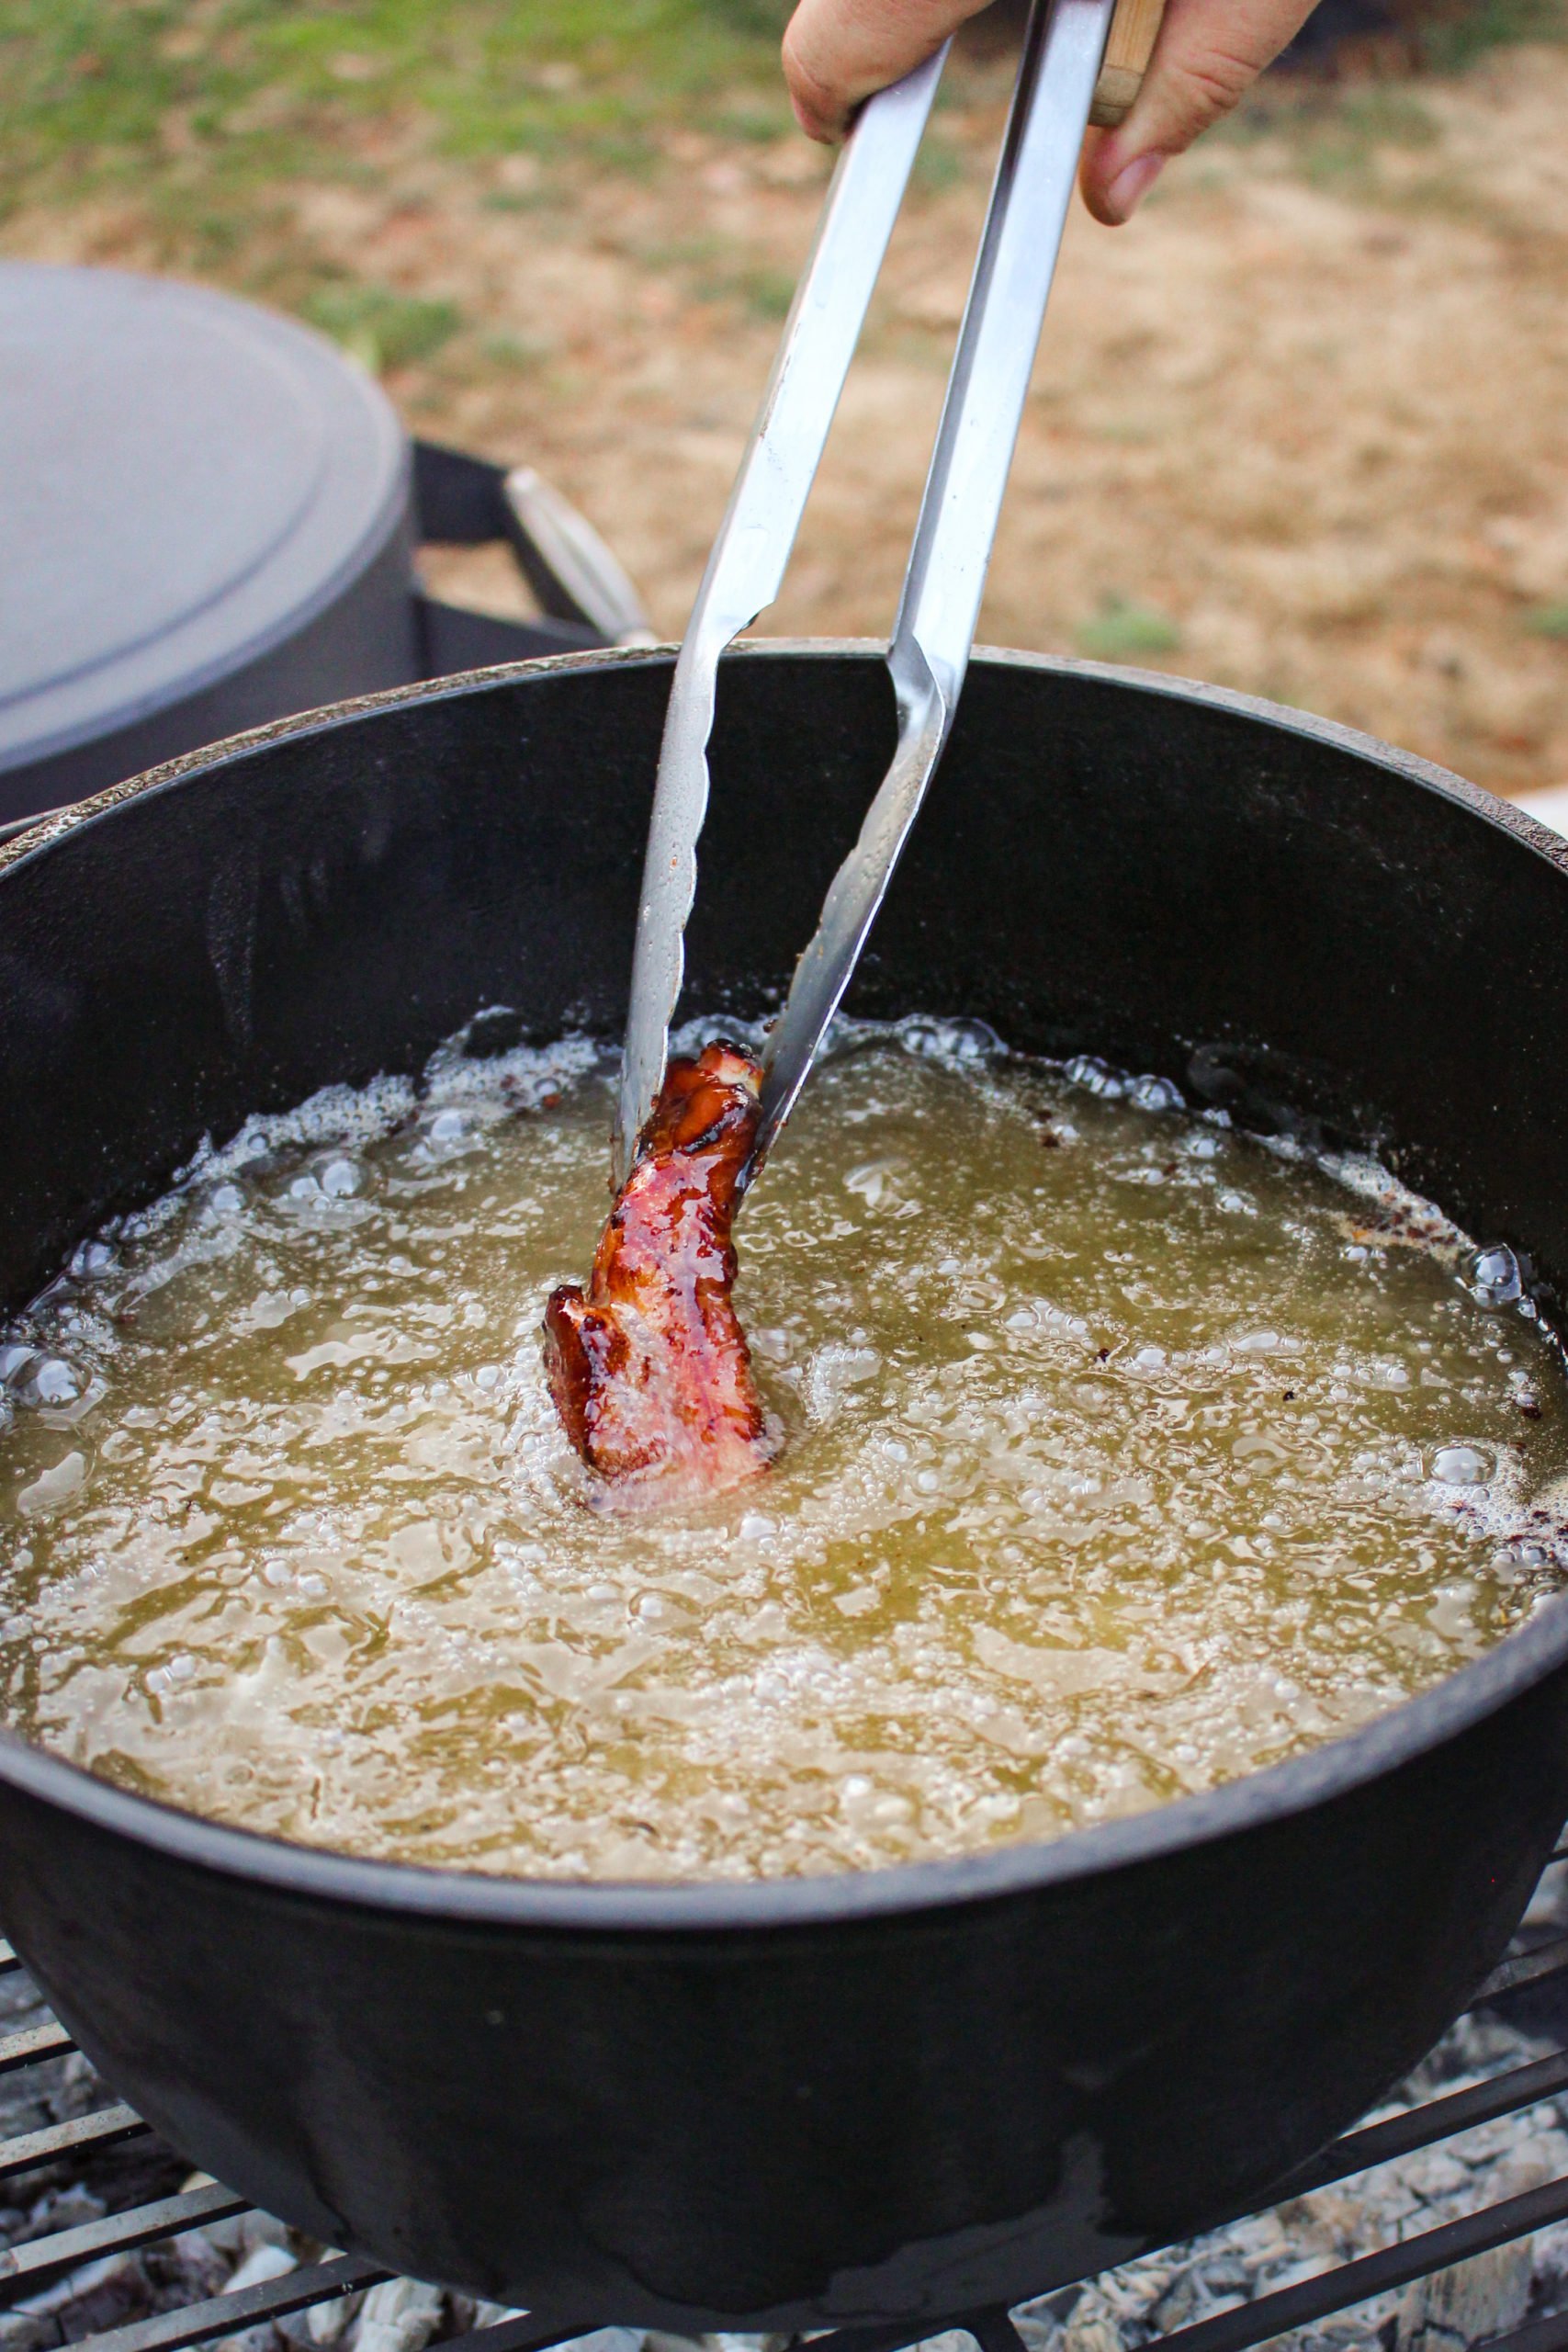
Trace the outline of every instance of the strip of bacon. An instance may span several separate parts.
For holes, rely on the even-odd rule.
[[[752,1377],[748,1344],[731,1298],[738,1263],[730,1235],[739,1182],[760,1120],[760,1067],[736,1046],[717,1041],[694,1059],[674,1059],[638,1144],[635,1163],[601,1236],[587,1288],[570,1284],[554,1291],[546,1308],[546,1362],[552,1395],[567,1433],[583,1460],[628,1501],[720,1491],[758,1475],[772,1454],[765,1418]]]

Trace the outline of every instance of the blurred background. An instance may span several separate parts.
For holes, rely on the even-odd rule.
[[[1071,225],[980,630],[984,640],[1171,669],[1306,707],[1374,731],[1515,796],[1568,780],[1568,0],[1476,0],[1408,21],[1382,0],[1330,0],[1235,121],[1171,170],[1130,228]],[[597,524],[642,586],[660,630],[680,632],[808,240],[829,162],[792,130],[776,65],[782,0],[0,0],[0,254],[161,271],[228,288],[313,322],[377,373],[412,429],[547,473]],[[773,632],[885,634],[889,626],[1008,87],[1017,15],[1006,0],[974,26],[953,66]],[[432,586],[476,609],[523,610],[525,593],[500,547],[428,553]]]

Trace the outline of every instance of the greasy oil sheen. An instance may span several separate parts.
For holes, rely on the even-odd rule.
[[[0,1668],[10,1724],[117,1781],[225,1820],[367,1854],[548,1876],[757,1875],[866,1866],[1048,1835],[1208,1787],[1362,1723],[1488,1646],[1559,1583],[1568,1425],[1558,1361],[1504,1250],[1475,1249],[1371,1163],[1325,1163],[1190,1112],[1167,1083],[1010,1057],[977,1029],[924,1022],[842,1033],[739,1221],[740,1306],[784,1446],[775,1467],[722,1500],[633,1516],[606,1506],[557,1427],[540,1369],[539,1312],[551,1286],[585,1270],[604,1209],[610,1063],[588,1045],[479,1055],[505,1030],[491,1019],[412,1083],[333,1091],[202,1156],[158,1205],[88,1244],[0,1351]]]

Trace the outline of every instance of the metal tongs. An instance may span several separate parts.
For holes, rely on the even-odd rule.
[[[1161,0],[1034,0],[887,659],[898,707],[897,747],[852,851],[836,875],[763,1054],[762,1115],[745,1181],[750,1182],[789,1114],[850,978],[950,733],[972,648],[988,563],[1088,121],[1118,122],[1132,103],[1158,25]],[[945,62],[946,50],[865,105],[841,154],[763,400],[680,651],[666,718],[644,871],[614,1145],[615,1187],[628,1176],[637,1140],[663,1081],[709,788],[707,758],[720,654],[777,595]]]

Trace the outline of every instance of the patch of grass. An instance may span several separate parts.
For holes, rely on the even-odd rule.
[[[1464,0],[1461,6],[1451,0],[1450,6],[1437,9],[1423,27],[1421,45],[1425,62],[1437,72],[1458,73],[1491,48],[1532,41],[1560,42],[1568,38],[1568,10],[1562,0]]]
[[[737,264],[732,247],[720,236],[708,232],[676,240],[637,240],[628,248],[643,271],[655,277],[682,274],[693,295],[702,301],[737,304],[756,318],[766,321],[780,320],[786,315],[794,297],[795,280],[789,273],[765,264]]]
[[[550,357],[550,345],[537,339],[503,333],[491,334],[483,338],[479,346],[482,357],[491,365],[511,371],[532,369],[540,366]]]
[[[1556,641],[1568,641],[1568,602],[1557,602],[1536,608],[1526,616],[1525,626],[1532,634]]]
[[[1340,96],[1326,118],[1303,124],[1300,156],[1307,177],[1315,185],[1367,184],[1376,171],[1379,150],[1393,147],[1409,152],[1436,144],[1439,131],[1429,112],[1404,92],[1376,85]]]
[[[776,0],[0,0],[0,88],[5,90],[5,139],[0,143],[0,194],[81,194],[133,178],[233,183],[282,169],[331,173],[344,127],[380,120],[416,125],[432,144],[457,155],[569,152],[609,166],[649,160],[662,127],[707,106],[746,112],[756,90],[759,136],[774,135],[783,119],[776,65],[783,3]]]
[[[553,199],[549,189],[542,187],[530,190],[498,189],[487,191],[480,200],[484,209],[505,214],[525,214],[548,209]]]
[[[1327,83],[1309,67],[1280,70],[1264,76],[1235,111],[1209,134],[1213,144],[1247,145],[1271,136],[1284,136],[1296,147],[1306,176],[1323,185],[1359,182],[1357,193],[1369,192],[1379,147],[1422,148],[1438,143],[1440,130],[1418,96],[1423,78],[1460,74],[1492,49],[1522,41],[1568,41],[1568,0],[1436,0],[1407,26],[1411,47],[1395,76]]]
[[[1180,631],[1170,618],[1154,607],[1110,594],[1102,599],[1097,614],[1077,629],[1076,639],[1079,651],[1089,658],[1108,662],[1127,662],[1141,656],[1156,656],[1175,651],[1180,644]]]
[[[1288,141],[1304,175],[1314,184],[1359,195],[1372,192],[1380,151],[1393,148],[1406,153],[1432,148],[1441,140],[1438,123],[1408,85],[1381,81],[1338,88],[1290,77],[1264,83],[1243,107],[1211,134],[1217,143],[1248,145],[1264,137],[1276,136]]]
[[[738,142],[770,146],[789,135],[793,128],[793,116],[781,93],[776,104],[766,105],[760,96],[745,103],[723,107],[712,116],[706,125],[717,137]]]
[[[788,313],[795,289],[795,281],[788,273],[764,265],[749,268],[724,270],[697,277],[693,288],[703,300],[736,302],[755,319],[765,322],[782,321]]]
[[[930,130],[918,151],[912,176],[912,185],[919,191],[932,195],[941,194],[963,181],[966,175],[966,163],[961,152],[938,130]]]
[[[198,267],[220,270],[233,259],[243,241],[243,226],[230,214],[215,213],[196,217],[189,224],[194,260]]]
[[[637,239],[626,247],[642,269],[651,275],[661,276],[673,272],[721,263],[728,250],[723,239],[708,232],[696,235],[674,239]]]
[[[728,28],[747,38],[765,39],[775,43],[781,40],[794,0],[705,0],[709,13]]]
[[[1391,144],[1408,149],[1432,146],[1439,137],[1438,127],[1430,112],[1407,88],[1388,82],[1375,82],[1360,88],[1346,90],[1336,108],[1337,119],[1348,131],[1372,144]]]
[[[324,285],[307,296],[301,307],[307,319],[331,335],[375,374],[433,357],[461,326],[461,316],[454,305],[443,300],[405,296],[375,285],[341,282]]]

